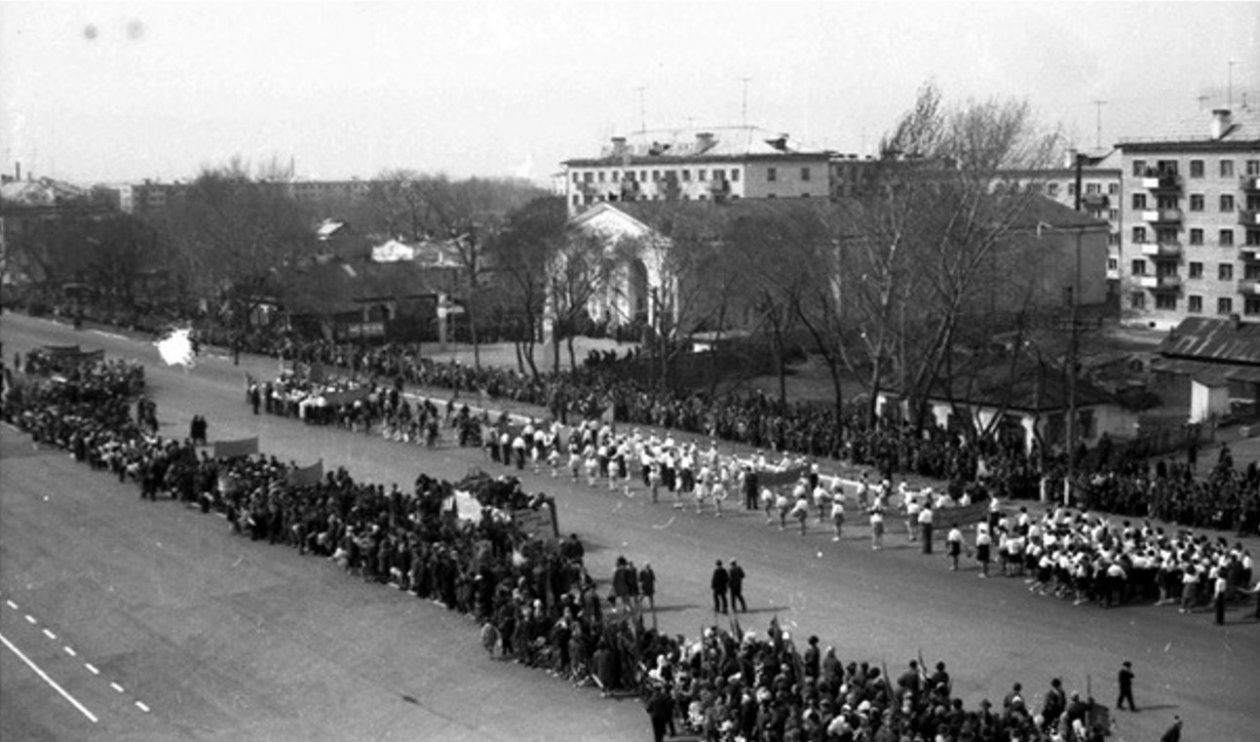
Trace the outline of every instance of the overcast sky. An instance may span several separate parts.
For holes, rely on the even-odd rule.
[[[544,182],[563,158],[595,155],[610,135],[640,129],[640,98],[648,128],[739,124],[745,82],[748,122],[844,152],[868,152],[928,78],[935,78],[948,102],[994,96],[1027,98],[1046,127],[1060,126],[1084,146],[1093,146],[1100,99],[1104,145],[1121,137],[1158,135],[1159,126],[1225,103],[1231,59],[1235,107],[1246,90],[1253,107],[1260,106],[1260,3],[941,3],[540,1],[481,3],[0,3],[0,170],[11,173],[16,160],[28,171],[80,182],[192,178],[203,165],[219,164],[238,154],[253,162],[295,159],[298,175],[313,178],[368,178],[388,167],[462,175],[522,175]]]

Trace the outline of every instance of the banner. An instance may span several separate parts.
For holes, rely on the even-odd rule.
[[[780,471],[776,470],[762,470],[757,473],[759,486],[772,487],[796,483],[800,478],[808,476],[810,469],[809,465],[802,465]]]
[[[214,445],[214,457],[227,459],[254,455],[258,453],[259,447],[259,441],[257,437],[232,441],[216,441]]]
[[[514,510],[512,514],[513,520],[518,529],[529,537],[547,541],[553,541],[558,540],[558,529],[552,507],[545,505],[537,510],[527,508]]]
[[[956,525],[960,526],[968,524],[981,522],[987,520],[989,511],[989,500],[986,498],[966,506],[941,508],[933,510],[933,527],[937,529],[951,528]]]
[[[288,472],[287,479],[287,483],[291,486],[295,487],[316,486],[323,480],[323,462],[322,458],[315,463],[306,467],[295,467]]]
[[[310,364],[307,374],[307,379],[312,383],[323,384],[326,379],[326,371],[323,363],[317,361]]]
[[[333,392],[329,392],[322,395],[326,406],[330,406],[334,407],[353,404],[356,401],[365,400],[372,394],[368,388],[364,387],[362,388]]]

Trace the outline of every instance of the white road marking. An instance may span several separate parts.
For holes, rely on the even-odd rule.
[[[99,719],[95,715],[51,678],[6,638],[0,634],[0,641],[22,660],[43,680],[73,705],[93,723],[97,723]]]
[[[109,686],[119,693],[123,693],[124,689],[122,686],[115,682],[111,682]]]
[[[90,663],[84,663],[84,667],[90,672],[94,675],[99,675],[100,671],[94,666]]]
[[[56,635],[49,629],[45,628],[43,631],[44,635],[51,640],[56,640]]]
[[[37,621],[34,617],[29,614],[25,614],[25,618],[28,622],[29,623],[33,625],[37,623]]]
[[[19,608],[17,604],[11,600],[6,600],[6,603],[11,609],[16,610]]]
[[[69,656],[73,657],[77,656],[75,650],[69,646],[62,647]]]
[[[135,701],[135,706],[144,712],[149,714],[150,709],[147,705],[140,701]]]
[[[128,339],[125,336],[113,333],[107,332],[98,329],[94,329],[90,332],[109,338],[120,340],[124,340]]]

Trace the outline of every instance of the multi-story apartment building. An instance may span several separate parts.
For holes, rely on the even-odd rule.
[[[1156,138],[1130,139],[1120,141],[1122,183],[1120,264],[1122,305],[1129,319],[1152,327],[1171,328],[1188,316],[1238,316],[1260,322],[1260,111],[1217,109],[1207,121],[1201,119]]]
[[[277,181],[270,185],[283,190],[298,203],[304,203],[328,199],[365,197],[374,181],[353,179],[336,181],[317,181],[299,180]],[[167,183],[146,180],[142,183],[129,186],[131,210],[140,215],[157,215],[182,204],[190,184],[178,181]]]
[[[771,198],[828,197],[830,193],[829,174],[829,151],[800,149],[786,135],[750,126],[690,130],[647,131],[613,138],[598,157],[570,159],[564,162],[566,200],[573,215],[597,203],[625,201],[716,200],[747,198]]]

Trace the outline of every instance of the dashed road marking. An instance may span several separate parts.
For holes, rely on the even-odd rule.
[[[44,628],[43,632],[46,637],[51,640],[56,640],[56,636],[50,629]]]
[[[115,682],[111,682],[109,686],[119,693],[123,693],[124,689],[122,686]]]
[[[90,672],[94,675],[99,675],[100,671],[96,667],[90,663],[84,663],[84,667]]]
[[[146,713],[150,713],[150,708],[142,702],[137,700],[134,705],[141,710]]]
[[[33,625],[37,624],[37,620],[33,616],[29,614],[25,614],[25,618],[27,622]]]
[[[19,607],[16,603],[11,600],[6,600],[6,604],[12,609],[17,611]]]
[[[78,656],[74,649],[69,646],[64,646],[63,649],[69,656],[73,657]]]

